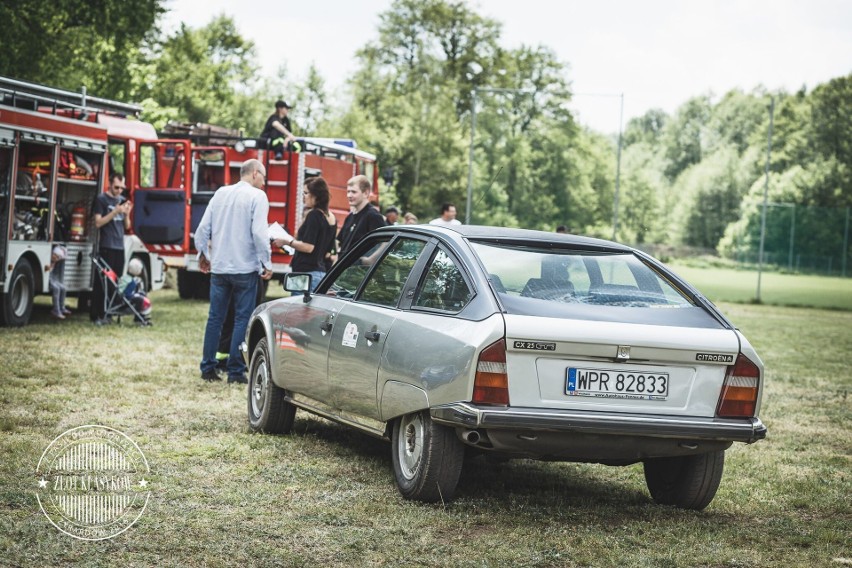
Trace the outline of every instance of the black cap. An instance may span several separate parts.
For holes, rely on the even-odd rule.
[[[292,108],[289,104],[282,100],[278,100],[275,104],[275,109],[281,108],[285,108],[289,109]]]

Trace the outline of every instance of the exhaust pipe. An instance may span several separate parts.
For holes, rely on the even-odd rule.
[[[481,434],[476,430],[464,430],[461,436],[464,441],[470,444],[474,445],[478,444],[481,439]]]

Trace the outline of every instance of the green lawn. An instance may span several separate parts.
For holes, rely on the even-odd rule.
[[[768,439],[750,446],[739,444],[727,452],[726,471],[716,498],[703,513],[656,506],[647,494],[640,465],[618,468],[589,464],[544,463],[522,460],[496,465],[477,459],[466,464],[455,501],[445,506],[404,502],[394,486],[389,444],[299,412],[293,434],[279,437],[250,434],[246,425],[246,387],[202,383],[197,370],[207,304],[180,301],[173,290],[153,294],[155,327],[113,326],[95,329],[82,314],[60,324],[49,319],[49,303],[40,299],[32,326],[0,330],[0,546],[0,566],[453,566],[840,567],[852,563],[852,396],[848,358],[852,350],[852,312],[724,303],[719,306],[748,336],[767,363],[767,384],[761,416],[769,428]],[[51,527],[35,502],[37,463],[47,444],[64,430],[86,424],[100,424],[122,430],[138,444],[150,464],[151,503],[136,525],[114,539],[97,542],[74,540]]]
[[[852,310],[852,278],[786,274],[775,272],[763,272],[761,279],[761,301],[765,304]],[[758,274],[756,271],[739,270],[728,268],[698,268],[673,262],[669,265],[674,271],[700,290],[706,296],[715,302],[751,302],[756,298]]]

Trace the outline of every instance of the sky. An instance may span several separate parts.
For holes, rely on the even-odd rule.
[[[840,0],[468,0],[471,9],[502,24],[501,45],[505,48],[545,45],[553,50],[560,61],[568,64],[567,77],[575,94],[571,107],[581,123],[604,133],[614,133],[630,119],[657,107],[671,114],[689,98],[710,94],[716,102],[732,88],[750,92],[756,88],[792,92],[852,73],[852,1]],[[271,77],[285,64],[290,80],[302,80],[312,62],[316,65],[331,91],[340,94],[356,63],[355,51],[378,36],[379,14],[391,7],[391,0],[323,0],[319,1],[254,0],[238,3],[228,0],[167,0],[163,31],[172,32],[182,23],[194,28],[205,26],[216,15],[232,16],[242,36],[255,42],[263,75]]]

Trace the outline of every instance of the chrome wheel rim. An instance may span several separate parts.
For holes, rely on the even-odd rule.
[[[418,471],[423,457],[424,425],[420,413],[403,417],[400,424],[397,449],[401,473],[406,479],[410,480],[414,478]]]
[[[11,306],[13,315],[18,318],[22,317],[26,311],[29,297],[31,292],[29,284],[26,278],[22,275],[18,275],[11,286]]]
[[[266,399],[268,394],[268,370],[265,357],[259,355],[254,366],[252,374],[250,393],[250,397],[252,413],[255,418],[259,418],[266,403]]]

